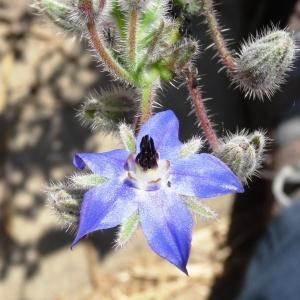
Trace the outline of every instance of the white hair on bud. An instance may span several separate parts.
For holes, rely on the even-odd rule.
[[[68,231],[74,232],[78,226],[79,222],[80,208],[83,197],[85,191],[84,189],[69,185],[70,184],[60,182],[58,183],[49,185],[45,190],[47,196],[47,200],[48,206],[54,213],[57,217],[62,226]]]
[[[77,113],[77,116],[81,121],[83,125],[88,126],[93,130],[100,130],[108,133],[117,132],[120,122],[132,123],[137,112],[138,108],[138,96],[135,90],[131,89],[125,89],[120,87],[100,91],[98,94],[96,92],[83,103]]]
[[[264,30],[264,31],[255,37],[251,36],[248,41],[243,43],[239,52],[236,57],[236,72],[233,79],[236,85],[244,91],[246,95],[255,98],[263,99],[265,97],[270,98],[280,87],[285,82],[286,74],[291,68],[297,52],[297,47],[293,35],[286,30],[281,30],[274,27],[273,28]]]
[[[222,161],[226,163],[239,178],[243,182],[247,183],[248,180],[253,176],[258,176],[258,169],[261,168],[263,157],[265,150],[267,139],[264,132],[258,130],[251,134],[247,133],[248,132],[244,130],[240,132],[235,134],[229,134],[224,138],[221,141],[219,149],[217,153],[215,153]]]

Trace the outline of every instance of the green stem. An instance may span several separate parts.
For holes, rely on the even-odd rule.
[[[101,39],[97,30],[95,23],[92,20],[88,22],[87,27],[91,40],[92,41],[93,45],[97,51],[103,62],[107,67],[110,71],[119,77],[131,83],[130,76],[128,73],[114,58],[106,47],[104,43]]]
[[[152,116],[153,110],[153,105],[155,94],[155,90],[156,90],[154,85],[149,85],[151,86],[144,87],[142,90],[140,112],[140,114],[135,123],[135,134],[137,135],[139,131],[141,125],[148,121],[151,116]]]
[[[152,115],[152,111],[154,98],[155,94],[155,90],[153,86],[151,86],[143,89],[142,94],[141,113],[141,124],[145,123]]]
[[[230,74],[234,75],[236,71],[236,64],[231,52],[228,48],[226,44],[226,42],[221,32],[213,6],[213,0],[203,0],[203,10],[208,24],[210,35],[214,42],[218,52],[223,64],[227,70]]]

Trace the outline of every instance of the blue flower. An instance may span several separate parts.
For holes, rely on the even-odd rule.
[[[92,188],[85,193],[80,212],[80,224],[73,246],[86,235],[97,230],[115,227],[138,211],[141,226],[148,242],[153,251],[179,268],[183,272],[187,273],[186,267],[190,252],[193,222],[191,213],[180,196],[189,196],[203,198],[213,197],[236,192],[243,192],[243,186],[230,169],[221,161],[212,155],[208,154],[192,154],[184,158],[180,158],[180,151],[183,145],[178,139],[179,122],[172,111],[166,111],[157,114],[142,126],[136,140],[136,149],[140,149],[137,154],[121,149],[103,153],[86,153],[76,154],[74,158],[74,165],[79,169],[89,168],[93,172],[109,179],[105,182]]]

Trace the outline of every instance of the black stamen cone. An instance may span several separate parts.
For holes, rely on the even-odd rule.
[[[142,139],[140,145],[140,152],[136,157],[136,163],[138,163],[145,171],[149,169],[154,168],[158,166],[157,161],[159,157],[157,152],[155,148],[153,139],[148,135],[145,135]]]

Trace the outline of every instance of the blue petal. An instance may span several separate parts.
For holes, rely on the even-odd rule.
[[[80,213],[80,222],[78,231],[75,239],[72,244],[72,247],[79,242],[80,239],[89,233],[101,229],[112,228],[122,223],[127,218],[133,214],[138,208],[137,203],[135,200],[135,189],[131,188],[124,184],[114,181],[110,181],[97,186],[89,190],[85,193]]]
[[[179,152],[180,147],[182,144],[179,140],[178,136],[179,130],[179,123],[177,118],[174,113],[170,110],[158,113],[152,117],[144,124],[142,126],[137,137],[137,149],[140,149],[140,143],[143,136],[149,135],[153,138],[155,146],[160,155],[161,159],[170,159],[174,157],[174,151]]]
[[[202,197],[203,198],[213,197],[222,195],[244,191],[242,184],[233,172],[222,161],[210,154],[196,154],[184,159],[173,162],[171,166],[170,181],[171,184],[170,189],[181,195]]]
[[[191,214],[190,213],[178,195],[174,193],[166,193],[163,189],[153,192],[147,192],[139,204],[140,221],[147,240],[152,250],[162,257],[178,267],[182,271],[187,274],[187,270],[186,267],[189,256],[191,244],[192,228],[193,223]]]
[[[74,166],[81,170],[87,166],[91,171],[97,174],[101,175],[105,177],[110,178],[120,175],[124,170],[124,166],[129,154],[126,150],[119,149],[108,152],[98,153],[80,153],[75,155],[73,161]]]

